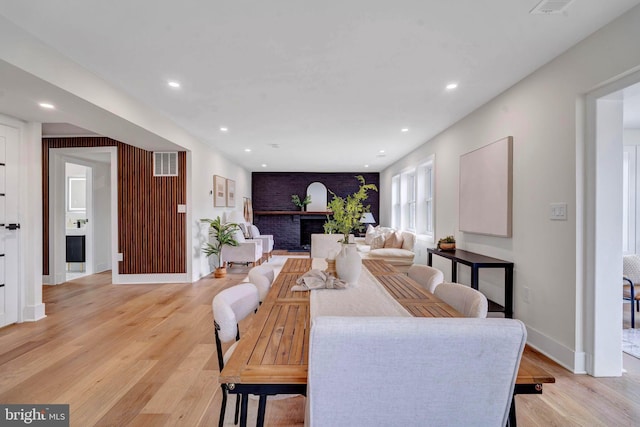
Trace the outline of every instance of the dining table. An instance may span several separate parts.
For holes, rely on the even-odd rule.
[[[362,260],[363,266],[359,279],[344,289],[317,289],[309,291],[295,291],[291,289],[302,275],[312,269],[335,273],[323,258],[288,258],[273,283],[268,293],[220,374],[219,382],[228,386],[229,393],[241,395],[240,418],[240,427],[247,427],[248,395],[256,395],[259,399],[256,426],[263,427],[267,399],[268,395],[293,394],[306,395],[308,364],[309,333],[313,318],[317,316],[405,316],[428,317],[463,317],[460,313],[383,260]],[[555,378],[528,356],[526,347],[520,364],[513,394],[542,394],[543,384],[555,382]],[[516,426],[515,398],[512,398],[508,426]]]

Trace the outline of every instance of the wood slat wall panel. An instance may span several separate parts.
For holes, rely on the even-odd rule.
[[[43,269],[43,274],[49,275],[49,149],[58,148],[116,146],[118,151],[118,192],[119,252],[123,253],[123,261],[119,263],[119,274],[186,273],[186,216],[177,212],[177,204],[186,204],[186,152],[178,152],[179,177],[153,177],[153,153],[108,138],[100,137],[91,138],[75,137],[72,138],[43,138]]]

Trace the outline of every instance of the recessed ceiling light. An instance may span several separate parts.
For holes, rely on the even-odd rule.
[[[220,127],[220,131],[225,132],[229,131],[228,130],[228,128],[226,127]]]
[[[175,81],[168,81],[168,85],[173,88],[180,88],[181,86],[181,84],[179,82]]]
[[[251,149],[249,148],[245,148],[244,151],[247,152],[251,152]]]
[[[456,88],[457,88],[458,84],[456,83],[449,83],[446,87],[447,90],[452,90]]]
[[[368,168],[369,166],[370,165],[366,164],[365,163],[364,168]]]
[[[407,132],[410,130],[407,128],[403,128],[402,127],[401,132]]]
[[[261,166],[264,168],[268,167],[267,166],[267,164],[262,164]]]
[[[46,109],[53,109],[56,107],[52,104],[43,102],[38,104],[40,105],[39,106]]]
[[[380,155],[381,154],[384,154],[386,152],[384,151],[386,150],[383,149],[379,150]]]

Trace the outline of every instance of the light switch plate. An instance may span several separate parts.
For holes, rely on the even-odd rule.
[[[549,218],[552,220],[567,220],[567,203],[551,203],[550,206],[550,214]]]
[[[186,205],[184,204],[178,204],[178,213],[186,213]]]

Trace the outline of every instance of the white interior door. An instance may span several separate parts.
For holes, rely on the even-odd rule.
[[[18,147],[17,135],[8,127],[0,125],[0,327],[17,322],[18,318],[18,297],[19,233],[17,188]]]

